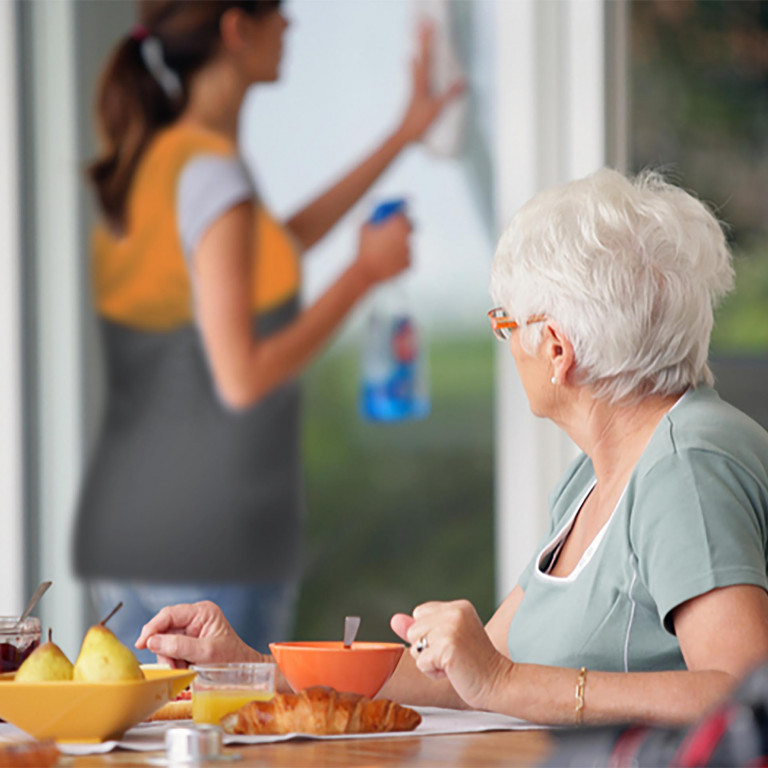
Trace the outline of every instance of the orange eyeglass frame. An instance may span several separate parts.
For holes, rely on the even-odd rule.
[[[520,325],[517,321],[511,319],[503,308],[497,307],[488,311],[488,316],[494,336],[501,341],[505,341],[509,340],[512,331]],[[525,325],[533,324],[544,321],[547,315],[541,314],[530,317],[525,321]]]

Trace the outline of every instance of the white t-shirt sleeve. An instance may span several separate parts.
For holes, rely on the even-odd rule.
[[[185,257],[189,265],[202,237],[210,226],[228,210],[244,201],[256,199],[255,187],[248,171],[242,160],[236,157],[224,157],[216,155],[197,155],[185,165],[179,177],[176,193],[176,209],[179,234]]]

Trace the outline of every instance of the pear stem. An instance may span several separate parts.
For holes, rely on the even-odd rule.
[[[114,609],[109,613],[107,617],[103,619],[100,623],[103,627],[122,606],[123,604],[121,600]]]
[[[49,628],[48,633],[48,641],[49,643],[52,642],[52,628]]]

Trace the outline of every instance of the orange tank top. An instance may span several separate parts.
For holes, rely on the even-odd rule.
[[[236,156],[236,146],[224,137],[196,127],[177,125],[161,131],[147,149],[138,166],[127,200],[127,232],[118,238],[102,224],[93,233],[93,285],[98,313],[112,321],[145,331],[167,331],[191,323],[193,316],[192,286],[179,233],[176,205],[178,181],[186,164],[198,155]],[[299,290],[300,276],[298,254],[288,233],[258,201],[254,200],[255,243],[252,291],[252,306],[255,313],[268,312],[296,296]]]

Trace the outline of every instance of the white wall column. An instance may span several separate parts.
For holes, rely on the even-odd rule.
[[[0,543],[3,552],[0,558],[0,615],[18,614],[23,608],[25,570],[26,566],[23,505],[22,376],[22,346],[20,253],[21,249],[19,191],[19,114],[17,60],[18,54],[16,4],[3,1],[0,5],[0,113],[4,116],[0,124],[0,201],[0,340],[0,415]]]
[[[604,0],[514,0],[496,0],[495,196],[499,232],[517,208],[542,188],[587,174],[606,164],[605,45]],[[509,350],[499,344],[497,351],[496,438],[496,533],[497,595],[501,599],[515,584],[547,525],[547,497],[558,478],[577,451],[569,439],[551,423],[532,417]]]
[[[103,401],[102,375],[89,278],[89,247],[93,218],[92,196],[84,179],[84,168],[96,152],[93,122],[94,90],[106,59],[116,40],[127,33],[136,18],[136,4],[130,0],[90,3],[62,0],[20,4],[25,55],[25,166],[26,202],[29,207],[26,230],[30,291],[29,374],[32,381],[26,382],[34,432],[30,437],[30,496],[28,503],[32,580],[52,579],[55,585],[38,610],[44,625],[54,627],[58,644],[74,659],[88,618],[83,584],[73,575],[72,548],[77,502],[89,448],[96,433]]]
[[[36,443],[38,491],[38,577],[52,579],[55,585],[38,610],[44,625],[55,629],[58,644],[72,658],[77,652],[82,637],[83,592],[72,573],[70,544],[84,455],[83,428],[85,402],[82,378],[83,343],[81,331],[81,312],[89,297],[83,295],[80,278],[81,246],[79,235],[81,168],[77,148],[74,3],[70,0],[30,3],[28,44],[32,47],[30,78],[31,89],[29,137],[32,171],[32,221],[35,286],[37,401],[37,426]]]

